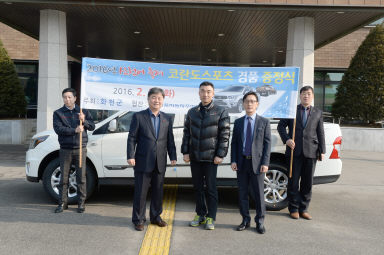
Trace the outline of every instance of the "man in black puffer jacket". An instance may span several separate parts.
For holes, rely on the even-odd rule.
[[[184,126],[184,131],[181,150],[185,162],[191,162],[192,179],[195,191],[196,199],[196,217],[190,222],[190,226],[194,227],[204,223],[206,229],[213,230],[217,212],[218,196],[216,185],[217,166],[222,162],[228,151],[230,131],[230,119],[227,111],[222,107],[215,105],[213,101],[214,91],[213,83],[207,82],[200,83],[199,94],[201,102],[198,106],[189,109]],[[204,189],[204,182],[206,183],[208,196],[206,206],[206,201]]]

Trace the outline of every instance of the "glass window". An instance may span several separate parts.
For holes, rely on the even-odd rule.
[[[29,64],[15,63],[16,71],[19,74],[36,74],[37,72],[37,65],[35,64]]]
[[[332,106],[335,100],[335,95],[337,91],[338,83],[333,83],[335,84],[328,84],[324,85],[324,111],[329,112],[331,112]]]
[[[122,116],[117,119],[117,128],[115,133],[125,132],[129,132],[131,122],[132,118],[132,117],[135,112],[128,112],[128,113]]]
[[[345,73],[327,73],[327,78],[330,78],[325,81],[341,81],[344,74]]]
[[[323,109],[324,105],[324,88],[322,84],[315,83],[314,86],[314,106],[320,109]]]
[[[19,76],[19,78],[20,82],[24,89],[25,96],[27,103],[27,105],[33,107],[33,106],[37,106],[37,92],[38,94],[37,85],[37,77],[31,76]]]

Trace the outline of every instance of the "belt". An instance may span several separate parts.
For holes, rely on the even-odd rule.
[[[252,159],[252,156],[247,156],[243,155],[244,158],[247,159]]]

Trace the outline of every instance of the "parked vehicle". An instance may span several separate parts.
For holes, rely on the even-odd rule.
[[[243,104],[242,99],[245,94],[250,91],[253,91],[253,88],[249,86],[245,85],[232,85],[234,86],[229,86],[215,94],[214,99],[215,103],[228,109],[229,110],[235,110],[235,112],[241,113],[243,110]]]
[[[266,96],[273,95],[277,93],[276,89],[271,85],[264,85],[256,88],[256,92],[258,93],[262,96]]]
[[[87,193],[89,197],[98,185],[121,185],[132,184],[134,175],[132,167],[127,165],[126,150],[128,132],[133,112],[118,112],[97,124],[95,130],[88,133],[87,161],[86,165],[87,171]],[[59,160],[59,144],[56,135],[52,129],[37,134],[33,137],[26,155],[26,177],[28,181],[35,182],[42,181],[44,188],[55,201],[58,197],[58,186],[61,174]],[[279,210],[287,207],[287,195],[288,173],[284,155],[285,147],[282,143],[276,130],[277,124],[272,122],[272,149],[270,165],[264,181],[265,200],[268,210]],[[317,163],[315,174],[315,183],[326,183],[335,182],[341,174],[342,164],[340,159],[341,133],[339,125],[326,122],[325,126],[326,148],[326,159]],[[184,163],[180,151],[183,129],[184,114],[174,115],[174,133],[178,154],[178,161],[176,167],[168,166],[166,173],[166,183],[191,183],[191,174],[189,165]],[[229,154],[218,168],[218,184],[236,186],[236,173],[230,168],[230,155]],[[77,203],[77,188],[74,170],[71,171],[68,193],[69,203]]]

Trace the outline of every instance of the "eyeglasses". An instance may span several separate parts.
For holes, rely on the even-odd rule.
[[[247,104],[254,104],[258,102],[257,100],[245,100],[244,103]]]

